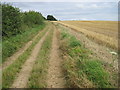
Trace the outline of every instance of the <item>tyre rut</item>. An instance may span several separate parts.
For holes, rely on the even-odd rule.
[[[23,54],[30,46],[36,39],[40,34],[41,33],[47,28],[49,27],[47,27],[41,31],[31,40],[24,45],[24,46],[11,56],[12,57],[7,58],[7,61],[3,63],[0,67],[0,69],[4,70],[5,69],[11,65],[16,59],[17,61],[17,58]]]
[[[57,36],[57,31],[55,25],[54,27],[54,31],[53,36],[52,47],[50,56],[49,65],[48,73],[47,78],[47,86],[48,84],[47,88],[64,88],[65,86],[65,82],[62,70],[62,60],[59,55],[59,46]]]

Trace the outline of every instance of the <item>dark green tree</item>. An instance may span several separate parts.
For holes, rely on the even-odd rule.
[[[23,22],[29,26],[36,24],[43,24],[43,21],[44,19],[41,13],[33,11],[28,11],[30,12],[25,12],[23,16]]]
[[[51,15],[48,15],[47,18],[47,20],[53,21],[57,21],[58,20]]]
[[[40,25],[44,23],[43,20],[44,22],[44,18],[41,13],[33,11],[25,12],[20,12],[19,8],[13,7],[12,5],[6,4],[0,4],[1,7],[2,5],[2,34],[3,38],[5,37],[9,37],[15,35],[16,35],[25,31],[26,27],[32,27],[36,25]]]
[[[21,25],[20,9],[19,11],[19,9],[12,6],[8,4],[2,4],[2,36],[8,36],[8,37],[12,35],[14,35],[18,33],[20,33],[19,29]]]

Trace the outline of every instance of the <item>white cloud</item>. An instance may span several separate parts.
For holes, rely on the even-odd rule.
[[[89,5],[85,3],[81,3],[83,4],[76,4],[76,7],[84,9],[92,9],[90,8],[94,9],[105,8],[110,8],[111,7],[110,4],[104,3],[100,5],[101,4],[89,4]]]
[[[90,19],[84,18],[80,18],[80,20],[88,20]]]
[[[95,4],[92,4],[91,7],[94,8],[98,8],[99,6]]]

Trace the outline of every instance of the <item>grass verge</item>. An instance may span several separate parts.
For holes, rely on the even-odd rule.
[[[40,25],[33,28],[29,28],[29,30],[25,30],[25,32],[12,37],[8,38],[4,40],[3,39],[2,46],[2,62],[4,62],[8,59],[6,58],[9,57],[19,49],[23,46],[24,46],[26,42],[30,41],[41,29],[42,31],[45,26],[45,24],[42,25]]]
[[[13,82],[16,77],[16,76],[20,71],[24,62],[25,62],[30,55],[32,51],[32,50],[37,43],[45,33],[46,33],[47,29],[43,32],[41,32],[41,33],[32,44],[18,59],[16,61],[3,71],[2,82],[3,83],[2,87],[5,88],[10,88],[10,86],[11,86]]]
[[[45,41],[44,41],[39,53],[39,54],[36,61],[32,71],[31,76],[29,79],[28,86],[30,88],[45,88],[46,86],[46,77],[47,71],[48,65],[47,67],[48,63],[48,60],[51,46],[53,33],[53,30],[51,30],[51,31],[48,36],[47,36]]]
[[[77,40],[74,36],[72,36],[66,32],[63,32],[62,30],[61,35],[61,42],[60,47],[64,61],[64,68],[66,76],[67,84],[70,87],[88,88],[108,88],[113,87],[113,86],[110,81],[110,77],[109,73],[105,70],[101,62],[99,61],[101,60],[97,60],[89,56],[91,53],[92,52],[85,48],[84,47],[81,42]]]

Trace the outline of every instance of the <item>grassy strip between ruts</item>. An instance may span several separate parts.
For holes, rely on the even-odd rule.
[[[31,77],[29,78],[28,87],[31,88],[45,88],[46,86],[46,77],[47,71],[48,65],[47,67],[48,63],[49,55],[51,47],[52,40],[53,34],[53,30],[51,30],[48,36],[47,36],[45,41],[44,41],[39,53],[39,54],[36,61],[32,71],[31,73]]]
[[[3,71],[3,75],[2,80],[3,86],[1,87],[5,88],[9,88],[12,84],[16,76],[20,71],[22,66],[27,59],[30,55],[32,51],[32,50],[34,47],[38,42],[44,35],[48,30],[46,28],[45,31],[41,32],[40,34],[28,49],[19,57],[16,61]]]
[[[96,60],[91,57],[88,56],[91,54],[91,53],[92,52],[85,48],[84,47],[81,42],[77,40],[74,36],[72,36],[66,32],[64,31],[62,31],[61,34],[61,42],[60,47],[63,58],[65,59],[64,64],[64,68],[67,81],[67,85],[70,87],[76,87],[91,88],[95,87],[96,88],[109,88],[114,86],[112,85],[111,84],[110,80],[110,76],[109,74],[103,67],[101,62],[99,61],[101,60]]]
[[[45,26],[45,24],[41,25],[37,26],[39,25],[34,26],[34,28],[29,28],[29,30],[24,30],[26,31],[22,33],[15,36],[9,38],[5,40],[3,40],[2,45],[3,46],[2,49],[3,50],[2,55],[2,62],[5,62],[7,57],[9,57],[19,49],[23,46],[24,46],[26,42],[30,41],[41,29],[42,31]]]

